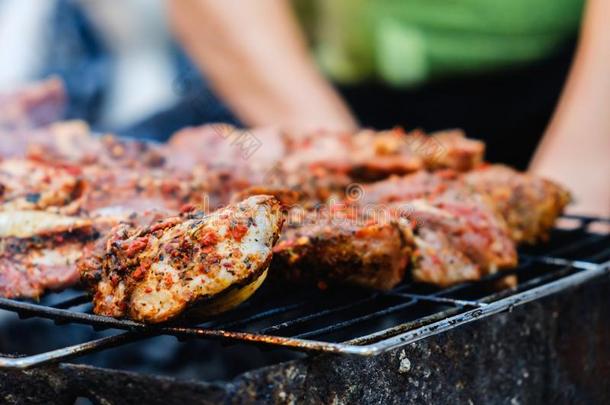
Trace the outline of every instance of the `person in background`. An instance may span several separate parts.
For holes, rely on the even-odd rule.
[[[297,133],[318,129],[353,130],[360,126],[385,129],[399,125],[409,129],[420,127],[428,131],[457,127],[487,143],[489,160],[504,163],[561,181],[578,197],[574,212],[610,215],[610,117],[605,110],[610,103],[610,36],[610,2],[603,0],[297,0],[124,0],[120,3],[88,0],[56,0],[40,1],[0,0],[0,56],[9,61],[0,71],[0,86],[17,85],[53,74],[61,76],[67,84],[70,102],[68,118],[85,118],[95,129],[162,141],[180,127],[221,121],[244,126],[275,125]],[[573,52],[579,25],[581,33],[576,52]]]
[[[582,0],[464,0],[458,1],[340,0],[293,3],[276,0],[173,0],[170,4],[170,18],[174,33],[215,91],[245,126],[275,125],[298,133],[315,129],[355,130],[359,125],[386,128],[396,125],[434,130],[449,127],[463,127],[469,135],[487,141],[490,160],[508,163],[530,171],[565,183],[577,198],[573,211],[610,215],[610,115],[606,110],[610,104],[610,1],[588,0],[583,15],[579,42],[560,101],[552,114],[571,59],[569,41],[575,34],[581,20]]]

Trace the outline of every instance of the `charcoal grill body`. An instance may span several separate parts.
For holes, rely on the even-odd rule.
[[[79,397],[89,398],[93,403],[211,403],[411,403],[515,403],[524,404],[555,403],[610,403],[610,322],[610,278],[605,277],[516,308],[509,312],[498,314],[374,357],[316,355],[248,372],[226,383],[214,383],[168,378],[68,364],[44,367],[26,371],[0,371],[0,398],[3,403],[21,403],[44,402],[72,404]]]

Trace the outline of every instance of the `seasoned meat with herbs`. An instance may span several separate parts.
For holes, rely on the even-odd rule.
[[[189,308],[196,310],[212,304],[214,312],[226,310],[248,298],[265,278],[267,268],[271,260],[272,249],[279,236],[283,220],[279,202],[271,196],[255,196],[207,215],[202,212],[194,210],[177,217],[171,217],[143,228],[134,228],[128,225],[122,225],[116,228],[98,249],[93,250],[80,261],[79,266],[83,280],[94,293],[94,313],[116,317],[128,317],[138,321],[153,323],[163,322],[176,317]]]

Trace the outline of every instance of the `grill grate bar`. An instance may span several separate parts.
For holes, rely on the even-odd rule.
[[[261,313],[252,315],[248,317],[238,320],[221,323],[216,324],[212,323],[212,326],[223,329],[231,329],[251,323],[256,321],[260,321],[271,317],[276,315],[280,315],[300,308],[304,306],[308,301],[301,301],[294,304],[286,305],[282,307],[270,309]],[[208,326],[208,324],[202,324],[201,327]]]
[[[393,335],[387,330],[375,333],[359,339],[351,344],[370,342],[377,342],[364,347],[368,347],[376,354],[412,343],[454,328],[458,325],[463,325],[501,312],[510,311],[516,307],[550,295],[575,286],[581,285],[596,278],[610,275],[610,261],[596,268],[584,271],[562,278],[546,284],[523,291],[517,294],[498,299],[492,302],[487,306],[470,310],[461,314],[453,315],[416,329]],[[378,340],[381,336],[385,340]]]
[[[276,332],[286,328],[295,326],[309,321],[340,312],[359,306],[368,302],[372,302],[380,296],[389,293],[375,292],[364,298],[348,303],[305,315],[294,319],[270,326],[264,329],[265,333]],[[289,312],[299,308],[310,301],[305,300],[298,304],[290,305],[266,311],[260,314],[256,314],[246,318],[231,322],[216,324],[213,326],[223,329],[232,329],[236,327],[246,325],[251,322],[268,318],[273,315],[277,315]],[[408,284],[397,287],[393,291],[398,292],[406,289],[411,286]]]
[[[70,359],[84,355],[93,352],[126,344],[145,338],[147,336],[128,332],[117,335],[102,338],[72,346],[62,348],[31,356],[21,357],[16,357],[0,356],[0,369],[11,369],[20,370],[30,368],[34,366],[40,366]]]
[[[259,333],[268,334],[272,334],[282,330],[302,324],[328,315],[350,309],[368,302],[374,301],[378,295],[375,294],[367,298],[355,301],[355,302],[327,309],[310,314],[288,321],[259,330]]]
[[[319,336],[339,331],[339,330],[347,328],[363,322],[389,315],[412,306],[417,303],[417,300],[411,300],[405,303],[392,306],[383,310],[372,313],[354,318],[328,326],[293,336],[301,339],[313,336]],[[261,333],[265,333],[265,331],[261,331]]]
[[[546,256],[540,256],[536,257],[531,257],[532,260],[544,263],[556,265],[561,266],[567,266],[583,270],[592,270],[600,266],[597,264],[583,261],[575,260],[568,260],[561,258]]]
[[[438,297],[433,295],[425,295],[409,293],[389,293],[396,296],[407,298],[410,298],[418,300],[434,302],[442,304],[446,304],[455,306],[460,307],[480,307],[488,305],[488,304],[482,302],[466,300],[462,300],[442,297]]]

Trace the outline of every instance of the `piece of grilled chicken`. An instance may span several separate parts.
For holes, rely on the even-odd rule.
[[[169,217],[145,227],[135,228],[129,225],[119,225],[98,248],[85,254],[79,265],[83,281],[93,292],[94,313],[121,318],[125,317],[148,323],[158,323],[173,319],[188,309],[199,315],[210,315],[228,310],[247,299],[263,282],[272,254],[272,249],[279,236],[283,221],[283,215],[278,201],[272,196],[255,196],[206,215],[202,212],[194,210],[176,217]]]

